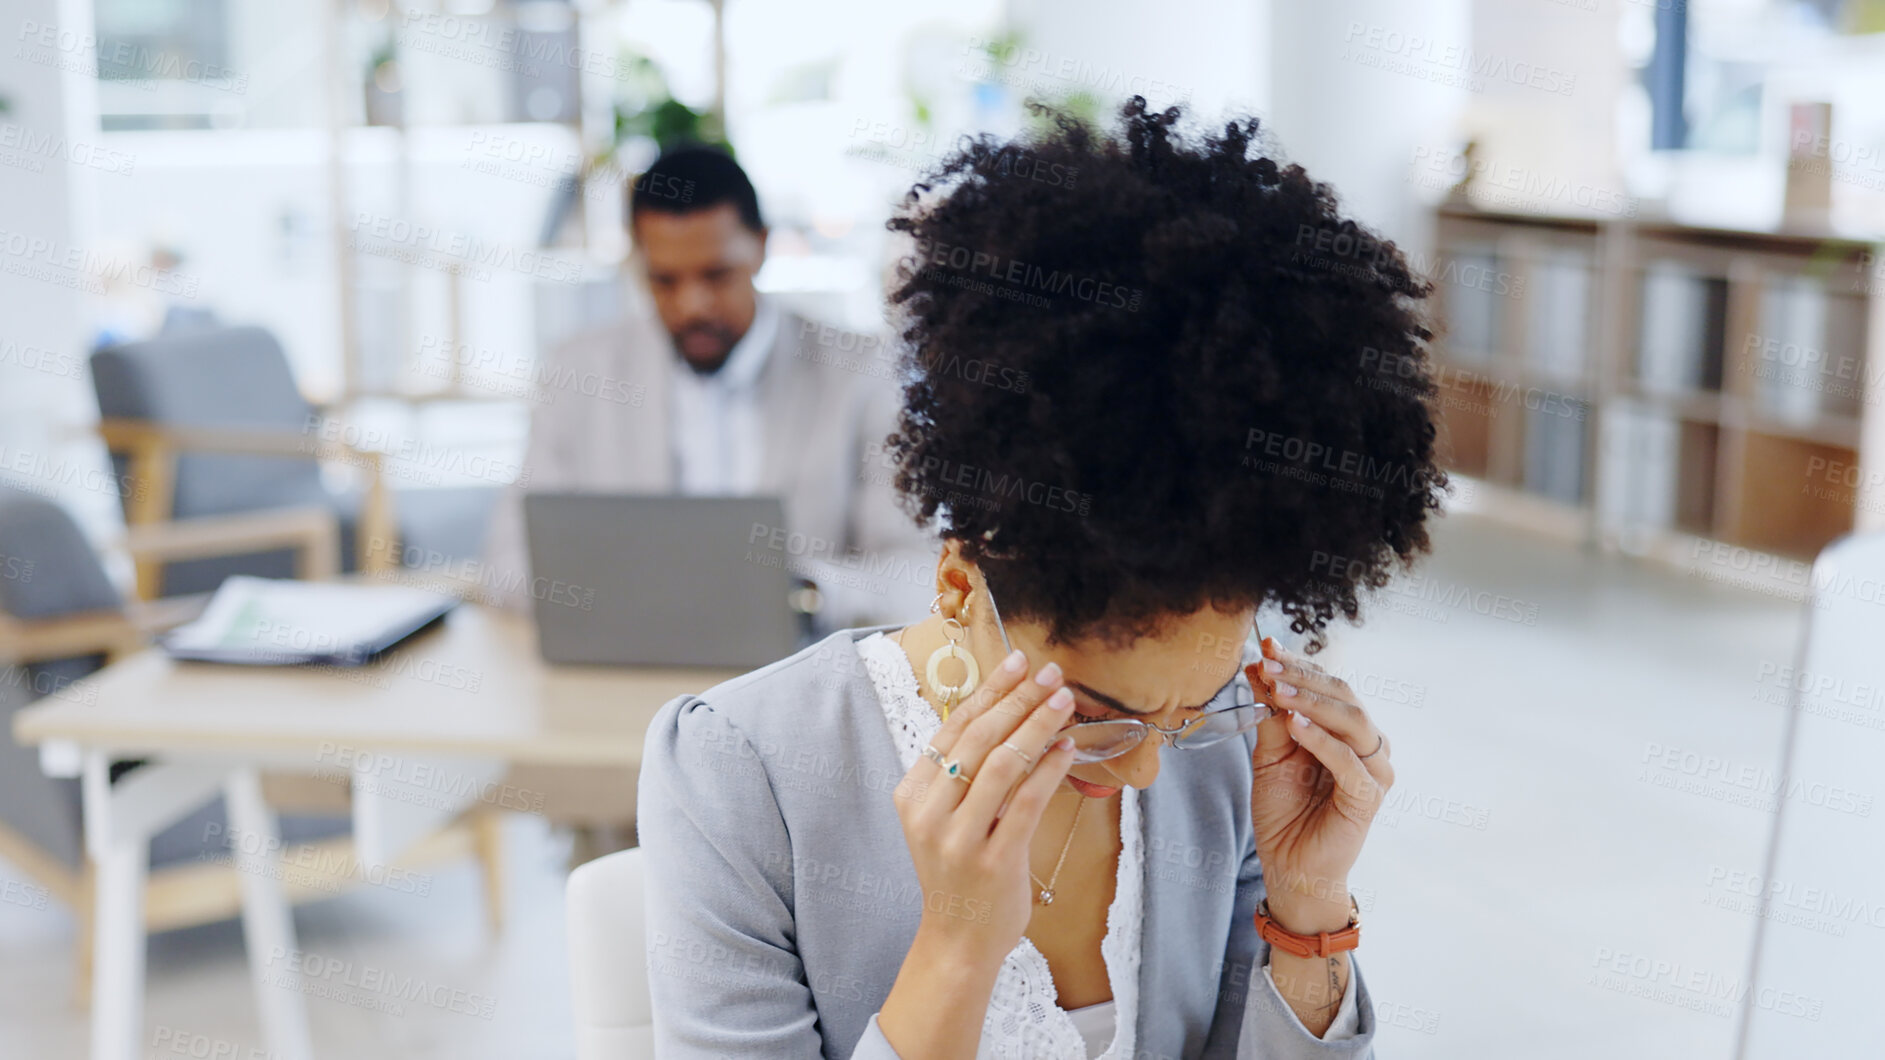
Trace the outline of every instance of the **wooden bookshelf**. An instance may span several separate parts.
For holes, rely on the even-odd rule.
[[[1695,553],[1695,540],[1712,540],[1802,560],[1852,529],[1885,529],[1885,260],[1885,247],[1852,237],[1799,232],[1744,232],[1643,220],[1575,218],[1488,212],[1449,204],[1437,210],[1432,273],[1440,332],[1434,343],[1442,456],[1450,470],[1477,480],[1475,510],[1562,535],[1571,526],[1585,544],[1667,558]]]

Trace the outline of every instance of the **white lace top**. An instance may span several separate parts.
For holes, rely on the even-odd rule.
[[[1136,789],[1128,787],[1121,791],[1121,844],[1114,898],[1107,912],[1107,929],[1100,948],[1114,995],[1110,1011],[1112,1034],[1099,1036],[1091,1049],[1075,1019],[1057,1005],[1057,990],[1045,958],[1025,935],[1003,961],[985,1019],[977,1060],[1087,1060],[1091,1057],[1128,1058],[1134,1056],[1144,868],[1144,858]],[[857,642],[856,647],[884,709],[886,720],[904,768],[909,769],[941,724],[941,718],[919,692],[915,675],[901,647],[879,632]],[[1100,1005],[1082,1009],[1082,1024],[1103,1013]]]

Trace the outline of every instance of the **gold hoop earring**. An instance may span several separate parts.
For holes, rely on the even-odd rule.
[[[974,657],[962,648],[961,639],[967,631],[955,615],[944,618],[945,644],[931,653],[926,662],[925,675],[930,686],[943,697],[941,717],[945,721],[956,703],[975,689],[979,682],[979,667]],[[954,659],[960,662],[965,670],[963,679],[959,684],[945,685],[941,679],[940,668],[945,659]]]

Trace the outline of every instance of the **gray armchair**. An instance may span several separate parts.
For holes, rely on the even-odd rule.
[[[176,606],[126,606],[78,527],[61,507],[35,494],[0,485],[0,673],[0,721],[10,733],[13,714],[39,698],[74,694],[73,685],[113,658],[142,648],[150,634],[188,616]],[[45,776],[34,750],[0,738],[0,853],[81,918],[81,947],[89,933],[89,879],[82,839],[81,801],[77,780]],[[304,507],[255,516],[208,518],[148,528],[127,536],[126,547],[146,562],[209,555],[219,548],[290,547],[305,576],[332,576],[337,542],[332,513]],[[226,818],[220,799],[152,839],[150,923],[155,930],[234,915],[234,903],[199,903],[188,916],[175,915],[165,877],[182,873],[200,882],[206,827]],[[342,837],[350,830],[347,817],[282,815],[283,841],[299,843]],[[133,761],[114,764],[113,781],[139,765]],[[89,954],[82,951],[79,964],[83,986]]]
[[[477,557],[497,487],[392,490],[385,483],[382,454],[324,438],[322,412],[300,394],[281,345],[259,326],[193,329],[98,351],[90,360],[101,418],[100,431],[111,451],[128,525],[149,526],[169,520],[315,505],[332,509],[343,527],[341,569],[382,572],[393,568],[402,554]],[[213,590],[228,574],[289,577],[289,555],[277,550],[244,556],[223,556],[139,568],[139,596],[149,598]],[[320,460],[340,461],[365,470],[366,488],[349,493],[331,493],[320,479]]]
[[[145,604],[123,602],[79,528],[61,507],[37,495],[0,484],[0,726],[10,735],[14,713],[42,697],[83,695],[76,683],[112,659],[144,648],[150,634],[189,617],[192,610],[173,601]],[[0,737],[0,856],[73,911],[80,923],[78,973],[81,998],[89,987],[90,871],[84,849],[79,781],[45,776],[36,751]],[[304,507],[251,515],[205,517],[131,531],[124,545],[146,563],[211,557],[219,550],[291,549],[296,572],[311,578],[332,577],[337,565],[338,535],[331,510]],[[153,932],[224,919],[240,910],[235,869],[204,857],[222,852],[203,837],[227,833],[226,814],[220,797],[152,839],[145,919]],[[322,856],[304,859],[311,864],[346,864],[351,843],[346,789],[304,777],[265,777],[265,787],[280,810],[281,839],[291,847],[320,846]],[[430,847],[446,857],[471,847],[496,881],[498,848],[484,837],[490,823],[480,819],[453,826]],[[323,897],[358,881],[337,877],[328,887],[288,886],[291,900]],[[141,764],[126,760],[111,767],[113,782]]]

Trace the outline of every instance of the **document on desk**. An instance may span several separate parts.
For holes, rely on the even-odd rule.
[[[458,601],[455,597],[405,586],[300,581],[231,576],[222,583],[199,619],[172,630],[159,640],[167,652],[177,658],[251,665],[285,665],[315,663],[343,666],[359,666],[443,617]]]

